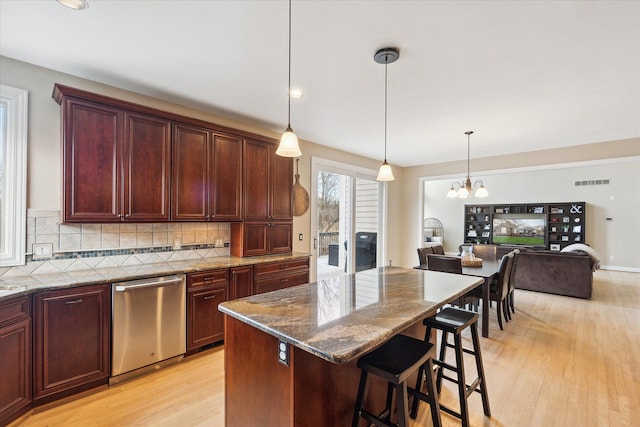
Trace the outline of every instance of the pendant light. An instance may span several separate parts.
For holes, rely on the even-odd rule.
[[[384,108],[384,161],[379,170],[379,173],[376,179],[378,181],[392,181],[395,179],[390,166],[387,161],[386,155],[387,149],[387,84],[388,80],[387,75],[387,68],[388,64],[397,61],[399,57],[399,51],[395,48],[384,48],[377,51],[374,56],[375,63],[385,64],[385,82],[384,91],[385,95]]]
[[[287,93],[288,101],[288,122],[287,127],[280,140],[279,146],[276,151],[276,154],[283,157],[297,157],[302,155],[299,146],[298,139],[290,125],[291,107],[291,0],[289,0],[289,8],[288,51],[288,95]]]
[[[461,183],[457,182],[453,183],[447,195],[448,198],[465,198],[472,197],[472,194],[479,198],[488,197],[488,192],[484,186],[483,181],[479,179],[475,181],[473,186],[471,182],[470,169],[470,136],[474,131],[466,131],[468,145],[467,168],[467,174],[465,179]]]

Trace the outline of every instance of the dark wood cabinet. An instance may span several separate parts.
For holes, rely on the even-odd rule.
[[[276,148],[275,144],[254,140],[246,139],[245,143],[244,160],[244,190],[243,194],[244,212],[244,224],[231,224],[231,254],[235,256],[253,256],[292,252],[293,209],[292,200],[293,174],[293,162],[291,158],[280,157],[275,154]]]
[[[185,124],[174,125],[172,212],[172,221],[239,221],[242,217],[242,138],[220,134],[209,129]]]
[[[258,264],[254,265],[254,290],[255,294],[259,294],[307,283],[309,282],[309,258],[302,258]]]
[[[43,404],[91,388],[108,383],[110,354],[110,322],[111,312],[110,285],[104,284],[52,291],[47,291],[35,294],[33,304],[34,336],[34,380],[33,385],[34,405]]]
[[[0,425],[6,425],[23,414],[30,409],[32,401],[32,326],[30,300],[30,296],[25,296],[0,302]]]
[[[63,130],[63,222],[76,223],[104,223],[125,221],[140,222],[160,222],[169,220],[169,212],[171,145],[170,120],[131,111],[101,101],[88,99],[86,93],[72,89],[56,86],[53,97],[62,105]]]
[[[63,112],[63,222],[108,222],[121,221],[122,176],[120,159],[123,147],[124,115],[122,110],[73,98],[65,98],[62,104]]]
[[[126,129],[124,149],[124,211],[125,221],[148,222],[159,222],[168,221],[170,217],[170,202],[171,142],[171,124],[168,120],[135,113],[126,113],[125,117]]]
[[[253,268],[252,264],[247,266],[233,267],[229,269],[230,273],[229,294],[229,299],[231,300],[253,295]]]
[[[187,352],[224,339],[224,316],[218,309],[219,304],[228,300],[229,290],[229,270],[226,268],[187,274]]]

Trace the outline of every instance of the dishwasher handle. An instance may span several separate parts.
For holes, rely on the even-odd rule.
[[[174,284],[182,282],[184,280],[180,277],[176,277],[170,279],[153,281],[127,285],[117,285],[114,287],[116,292],[123,292],[129,290],[144,288],[161,286]]]

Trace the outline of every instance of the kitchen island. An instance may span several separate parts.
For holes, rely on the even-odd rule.
[[[435,313],[437,309],[483,283],[481,278],[395,267],[381,267],[335,278],[223,303],[219,308],[225,315],[225,420],[227,426],[252,425],[304,426],[350,425],[360,372],[356,365],[357,359],[401,332],[423,338],[422,319]],[[369,391],[373,398],[384,397],[379,384],[373,383]]]

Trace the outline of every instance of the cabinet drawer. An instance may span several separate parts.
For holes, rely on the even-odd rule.
[[[224,284],[228,281],[229,277],[229,273],[228,268],[224,268],[220,269],[210,270],[204,272],[194,273],[189,273],[187,276],[187,287],[192,288],[215,285]]]
[[[309,262],[308,258],[298,259],[260,264],[256,264],[254,268],[254,272],[256,277],[263,275],[285,273],[294,272],[298,270],[306,270],[309,266]]]
[[[303,271],[299,272],[286,275],[281,275],[255,280],[255,293],[258,294],[272,291],[308,283],[308,271]]]
[[[0,303],[0,326],[1,326],[28,318],[31,316],[30,300],[29,296],[23,296]]]

